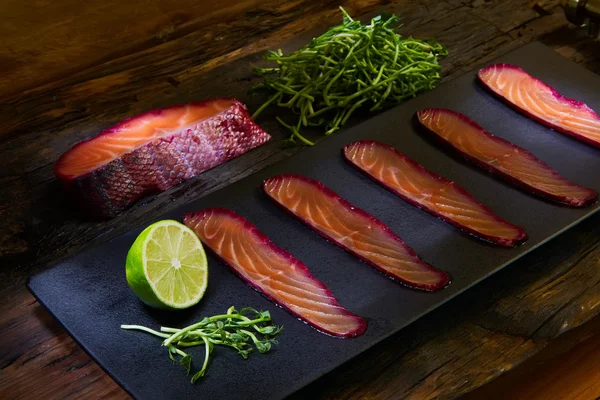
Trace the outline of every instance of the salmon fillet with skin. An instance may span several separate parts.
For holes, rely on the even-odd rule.
[[[600,116],[584,103],[564,96],[538,79],[534,78],[519,67],[508,64],[494,64],[480,70],[477,78],[496,95],[521,112],[549,127],[587,143],[600,148]]]
[[[103,131],[95,137],[77,144],[60,157],[54,168],[55,174],[77,205],[89,214],[98,217],[114,217],[143,196],[163,191],[181,182],[242,154],[268,141],[271,137],[252,120],[245,105],[234,99],[222,98],[155,110],[128,119]]]
[[[426,169],[415,161],[390,146],[371,140],[363,140],[345,146],[343,152],[346,160],[373,179],[406,201],[449,223],[477,237],[502,246],[513,247],[527,240],[527,234],[523,228],[506,221],[496,215],[488,208],[477,200],[463,188],[455,183]]]
[[[386,225],[371,215],[360,209],[355,207],[319,182],[300,175],[287,174],[270,178],[264,182],[263,187],[266,194],[279,205],[323,236],[380,271],[387,276],[411,288],[433,291],[446,287],[450,282],[450,276],[445,272],[437,269],[423,262],[411,248]]]
[[[343,308],[328,288],[311,274],[306,265],[285,250],[279,247],[247,220],[229,209],[207,209],[206,210],[185,214],[184,223],[194,231],[205,245],[231,268],[240,277],[262,294],[300,319],[322,332],[337,337],[349,338],[362,335],[367,327],[367,321]]]
[[[445,144],[457,151],[467,159],[490,172],[530,192],[560,203],[575,207],[582,207],[595,203],[599,195],[593,190],[574,183],[563,177],[559,173],[526,150],[508,141],[490,133],[464,115],[456,112],[444,109],[426,109],[417,113],[419,122]]]

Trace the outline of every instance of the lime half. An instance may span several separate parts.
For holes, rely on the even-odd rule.
[[[126,275],[128,284],[133,291],[144,303],[155,308],[172,309],[180,309],[187,308],[198,303],[206,291],[208,280],[208,272],[206,255],[201,242],[192,230],[179,222],[172,220],[164,220],[155,223],[146,228],[137,238],[128,253],[126,261]]]

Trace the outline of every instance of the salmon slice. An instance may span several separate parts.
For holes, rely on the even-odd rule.
[[[77,144],[59,158],[54,170],[56,176],[78,204],[91,215],[103,217],[112,217],[120,213],[135,201],[148,194],[160,192],[248,151],[269,140],[270,136],[252,121],[245,105],[234,99],[224,98],[154,110],[126,120],[103,131],[95,137]]]
[[[470,161],[507,181],[548,199],[574,207],[580,207],[589,205],[597,201],[597,194],[594,190],[575,184],[563,177],[559,173],[526,150],[488,132],[464,115],[445,109],[427,109],[417,113],[420,123],[445,143],[457,151]]]
[[[363,140],[345,146],[343,152],[346,159],[353,165],[373,179],[406,201],[451,224],[477,237],[502,246],[513,247],[527,239],[527,234],[523,228],[506,221],[496,215],[487,207],[478,201],[462,187],[451,181],[426,169],[418,163],[392,147],[373,140]]]
[[[362,335],[367,327],[366,321],[342,307],[328,288],[311,274],[306,265],[292,255],[269,240],[269,238],[243,217],[230,210],[215,208],[186,214],[183,222],[196,233],[202,242],[232,269],[239,276],[259,292],[300,319],[322,332],[333,336],[349,338]]]
[[[594,146],[600,147],[600,116],[584,103],[564,96],[548,85],[533,77],[517,66],[506,64],[494,64],[480,70],[478,74],[479,80],[496,95],[523,113],[547,126],[565,134],[569,135]]]
[[[450,277],[446,272],[436,269],[422,261],[411,248],[386,225],[368,213],[353,206],[334,192],[319,182],[300,175],[288,174],[270,178],[264,182],[263,189],[269,197],[286,210],[323,236],[380,271],[387,276],[412,288],[428,290],[438,290],[450,284]]]

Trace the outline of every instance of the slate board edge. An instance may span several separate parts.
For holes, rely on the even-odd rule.
[[[402,327],[387,334],[382,336],[379,341],[371,344],[359,352],[343,361],[341,364],[330,368],[324,373],[319,373],[317,377],[307,379],[305,383],[300,383],[291,389],[284,397],[287,397],[294,393],[328,373],[342,366],[342,365],[359,356],[371,348],[381,343],[381,342],[398,333],[409,326],[416,321],[440,307],[448,303],[460,295],[461,295],[476,285],[492,277],[501,270],[505,268],[519,259],[541,247],[571,228],[577,225],[586,219],[596,214],[600,209],[597,209],[559,231],[554,235],[549,237],[545,240],[540,242],[531,248],[527,253],[519,255],[503,264],[486,276],[473,282],[462,290],[448,297],[443,301],[431,307],[425,311],[411,319]]]
[[[521,254],[500,265],[486,276],[474,281],[465,287],[460,291],[451,295],[439,303],[427,309],[420,314],[409,320],[404,326],[394,330],[389,331],[387,334],[381,335],[377,341],[371,343],[353,355],[346,358],[340,363],[316,374],[312,375],[306,375],[304,379],[296,380],[297,384],[290,386],[288,390],[283,390],[284,396],[288,396],[293,393],[355,357],[389,337],[395,334],[415,321],[425,315],[451,300],[460,294],[494,274],[525,254]],[[134,397],[131,391],[124,382],[121,381],[103,366],[89,349],[77,340],[72,334],[70,330],[66,328],[59,319],[59,323],[96,363],[127,392]],[[527,253],[531,252],[587,218],[595,214],[599,210],[597,209],[557,231],[554,235],[548,237],[529,249]],[[74,255],[55,262],[48,268],[27,280],[27,287],[37,300],[56,318],[52,312],[42,300],[36,295],[34,287],[36,278],[55,267],[65,259],[73,257]],[[538,42],[533,42],[494,58],[499,60],[505,55],[527,47],[533,48],[538,47],[549,48]],[[448,85],[468,74],[472,74],[477,68],[474,69],[438,86],[438,88]],[[404,106],[412,101],[412,99],[378,115],[373,117],[374,118],[387,113],[393,112],[395,108]],[[346,130],[358,128],[363,125],[367,125],[370,121],[371,119],[365,121]],[[287,159],[296,157],[300,158],[304,151],[302,151]],[[224,187],[214,192],[205,194],[208,195],[220,191]],[[196,201],[205,196],[203,195],[193,200]],[[235,182],[225,187],[232,186]],[[482,63],[482,66],[490,63]],[[133,231],[140,228],[134,228]],[[343,135],[344,131],[339,134]],[[256,172],[259,173],[263,170]]]
[[[328,373],[340,367],[349,361],[359,356],[371,348],[399,332],[427,314],[444,305],[481,282],[492,277],[498,272],[524,256],[520,255],[503,264],[488,275],[478,280],[473,282],[462,290],[452,295],[440,303],[435,305],[407,322],[404,327],[400,328],[380,337],[379,341],[372,343],[356,354],[347,358],[340,364],[327,369],[324,373],[320,372],[303,380],[297,380],[297,384],[293,386],[284,394],[284,398],[289,396]],[[103,365],[96,357],[93,352],[77,339],[72,333],[54,314],[50,308],[46,305],[42,299],[37,296],[31,285],[37,274],[27,280],[26,286],[39,303],[45,308],[69,335],[94,361],[105,372],[127,392],[131,397],[136,398],[125,382],[121,381],[118,377],[114,375],[107,369]],[[532,247],[527,254],[534,251],[574,226],[591,216],[597,213],[600,209],[598,209],[593,212],[572,223],[552,236]],[[340,339],[343,340],[353,340],[351,339]],[[200,383],[195,384],[200,386]]]
[[[96,357],[93,352],[89,349],[74,336],[70,330],[63,324],[61,320],[56,317],[52,311],[41,298],[38,297],[32,287],[32,279],[33,279],[40,274],[37,274],[27,279],[26,283],[26,287],[34,297],[52,316],[59,324],[69,335],[71,339],[75,341],[96,364],[108,375],[116,382],[118,383],[121,388],[127,392],[127,394],[133,398],[137,398],[124,382],[123,382],[114,375],[107,369],[104,366]]]

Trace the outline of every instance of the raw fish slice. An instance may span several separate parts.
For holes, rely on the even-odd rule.
[[[478,74],[479,80],[494,93],[520,111],[547,126],[600,148],[600,116],[584,103],[566,97],[541,81],[533,77],[517,66],[506,64],[494,64],[480,70]]]
[[[154,110],[126,120],[105,130],[93,138],[79,143],[61,156],[54,168],[55,174],[74,199],[76,203],[91,215],[103,217],[113,217],[145,195],[162,191],[246,152],[269,140],[270,136],[252,121],[245,106],[237,100],[224,98]]]
[[[289,253],[276,245],[253,225],[235,212],[225,209],[207,209],[203,211],[185,214],[184,223],[196,232],[202,242],[208,247],[238,275],[253,287],[274,302],[318,330],[333,336],[344,337],[354,337],[362,335],[368,326],[365,320],[343,308],[327,287],[313,276],[304,263],[296,259]]]
[[[441,289],[449,284],[450,278],[446,272],[436,269],[422,261],[410,247],[384,224],[373,216],[355,207],[319,182],[300,175],[288,174],[270,178],[264,182],[263,188],[267,195],[285,209],[325,237],[382,272],[389,277],[413,288],[428,290]]]
[[[526,150],[488,132],[464,115],[445,109],[426,109],[417,114],[420,123],[444,142],[456,150],[469,160],[489,171],[513,183],[541,196],[570,206],[579,207],[586,206],[593,203],[597,200],[597,193],[593,190],[573,183],[563,177],[559,173]]]
[[[506,221],[497,216],[488,208],[477,200],[463,188],[455,183],[426,169],[416,162],[392,147],[376,141],[368,140],[363,140],[351,144],[344,147],[344,156],[353,165],[406,201],[457,227],[466,231],[478,237],[502,246],[512,247],[526,240],[527,235],[523,228]]]

